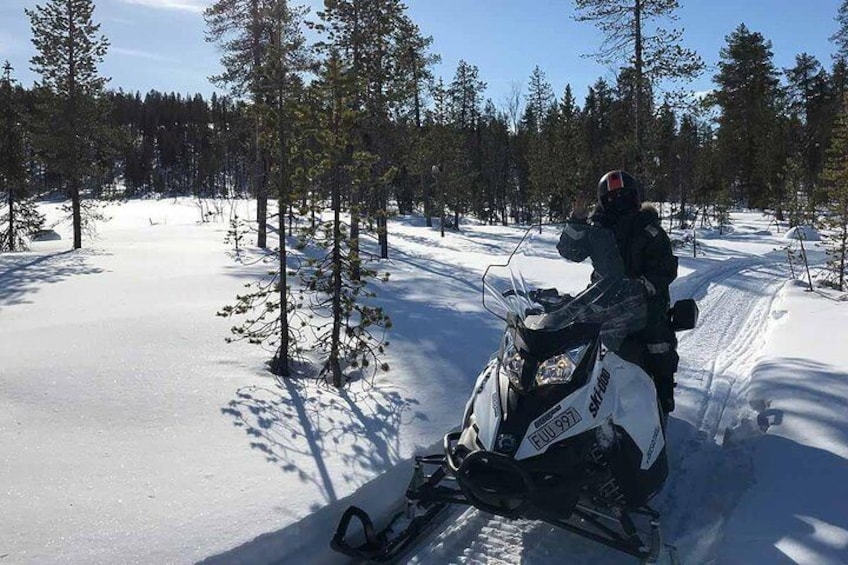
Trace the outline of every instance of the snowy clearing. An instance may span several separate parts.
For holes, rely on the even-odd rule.
[[[360,383],[341,393],[310,382],[277,383],[263,368],[269,354],[246,344],[224,344],[231,322],[214,315],[268,266],[236,260],[224,241],[226,222],[201,224],[192,199],[137,201],[110,206],[99,237],[80,252],[70,252],[67,225],[55,229],[65,239],[34,242],[31,252],[0,255],[0,504],[4,518],[0,540],[0,563],[344,563],[327,545],[340,513],[351,501],[377,514],[394,504],[409,480],[408,457],[431,450],[458,421],[469,390],[496,343],[501,324],[480,306],[480,278],[487,264],[501,261],[523,235],[521,228],[469,225],[443,239],[416,217],[390,222],[390,282],[375,289],[394,322],[389,352],[392,369],[371,387]],[[785,239],[757,213],[735,214],[732,232],[699,239],[699,257],[682,247],[680,277],[672,287],[674,298],[696,297],[702,312],[697,330],[681,335],[677,403],[669,428],[670,479],[656,502],[667,541],[676,545],[685,563],[843,563],[848,561],[848,522],[841,485],[848,473],[848,351],[848,303],[786,283]],[[432,536],[412,562],[627,563],[632,561],[550,527],[528,522],[512,522],[460,508],[446,530]],[[574,282],[586,277],[587,265],[573,265]],[[54,215],[58,204],[44,205]]]

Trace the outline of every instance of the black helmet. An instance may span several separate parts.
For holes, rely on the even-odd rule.
[[[614,213],[623,213],[638,210],[644,198],[644,190],[642,185],[635,177],[623,170],[614,170],[605,174],[599,181],[597,191],[599,204],[604,211]]]

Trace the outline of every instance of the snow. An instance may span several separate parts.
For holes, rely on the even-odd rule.
[[[468,393],[498,340],[501,323],[480,306],[480,279],[487,264],[501,262],[524,234],[521,228],[467,224],[443,238],[411,216],[390,221],[391,259],[380,266],[391,273],[390,282],[375,289],[393,319],[388,360],[393,369],[371,385],[361,381],[342,393],[305,380],[279,383],[263,367],[268,354],[255,346],[223,343],[232,322],[214,315],[250,282],[269,270],[254,247],[237,262],[225,240],[227,212],[218,222],[200,223],[200,210],[192,199],[132,201],[107,207],[108,221],[83,251],[69,252],[70,231],[65,223],[54,227],[63,239],[34,242],[30,252],[0,255],[0,503],[3,516],[0,556],[1,563],[328,563],[345,562],[327,548],[339,515],[351,503],[383,517],[404,492],[413,454],[437,451],[441,436],[457,424]],[[842,484],[848,473],[848,350],[848,305],[837,296],[806,292],[788,280],[783,235],[770,232],[769,219],[756,213],[735,213],[731,231],[698,235],[698,258],[692,258],[691,243],[680,248],[680,277],[671,288],[675,298],[695,297],[702,311],[698,329],[681,335],[677,405],[669,424],[670,480],[656,501],[667,542],[676,544],[685,563],[843,563],[848,561],[848,518]],[[628,559],[542,524],[507,521],[472,510],[457,509],[447,530],[430,538],[412,562],[561,562],[563,554],[585,563],[628,563]],[[585,279],[586,265],[570,265],[562,283],[567,287]],[[58,218],[59,203],[44,203],[49,218]],[[248,203],[236,202],[241,217],[248,216]]]
[[[821,241],[822,237],[816,229],[810,226],[797,226],[789,229],[784,235],[784,239],[788,239],[810,241]]]

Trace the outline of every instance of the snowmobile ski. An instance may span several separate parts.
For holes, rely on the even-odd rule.
[[[360,561],[378,563],[394,563],[404,556],[440,518],[453,500],[449,497],[437,498],[421,496],[422,492],[439,492],[438,484],[444,480],[446,475],[443,465],[444,458],[437,456],[416,457],[415,470],[407,491],[403,509],[394,513],[387,526],[376,532],[372,519],[366,512],[355,506],[349,507],[342,516],[330,545],[336,551]],[[360,538],[364,536],[364,542],[352,546],[349,537],[351,533],[351,524],[355,518],[361,526]],[[424,464],[437,465],[437,470],[428,476],[424,474]]]

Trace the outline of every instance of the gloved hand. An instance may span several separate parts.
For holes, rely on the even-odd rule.
[[[655,296],[657,291],[655,286],[643,275],[636,280],[644,287],[649,297]]]
[[[588,204],[585,196],[580,193],[576,194],[572,203],[571,219],[577,221],[586,221],[588,214]]]

